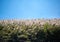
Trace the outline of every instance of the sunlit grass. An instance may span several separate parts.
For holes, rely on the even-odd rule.
[[[31,25],[25,25],[25,23],[20,24],[14,23],[10,23],[8,22],[5,26],[4,22],[2,25],[0,22],[0,41],[3,42],[55,42],[60,41],[60,25],[57,25],[53,24],[53,25],[47,22],[46,23],[42,25],[38,24],[34,24],[34,23]]]

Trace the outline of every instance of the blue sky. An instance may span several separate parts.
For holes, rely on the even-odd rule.
[[[60,18],[60,0],[0,0],[0,19],[23,19],[21,18],[25,19],[29,19],[28,18],[30,19],[35,18]]]

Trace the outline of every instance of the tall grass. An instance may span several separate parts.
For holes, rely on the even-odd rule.
[[[23,25],[13,24],[15,23],[11,24],[3,25],[5,23],[1,24],[0,25],[0,42],[60,42],[60,26],[58,25],[54,25],[56,24],[52,25],[48,23],[46,23],[42,26],[35,24],[29,25],[21,24]]]

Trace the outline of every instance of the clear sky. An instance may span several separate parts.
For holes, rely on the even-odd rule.
[[[13,18],[22,19],[22,18],[24,19],[27,18],[25,19],[31,18],[29,19],[36,18],[60,18],[60,0],[0,0],[0,19],[15,19]]]

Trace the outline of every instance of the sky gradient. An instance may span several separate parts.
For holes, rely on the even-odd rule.
[[[27,19],[30,18],[28,19],[37,18],[60,18],[60,0],[0,0],[0,19]]]

